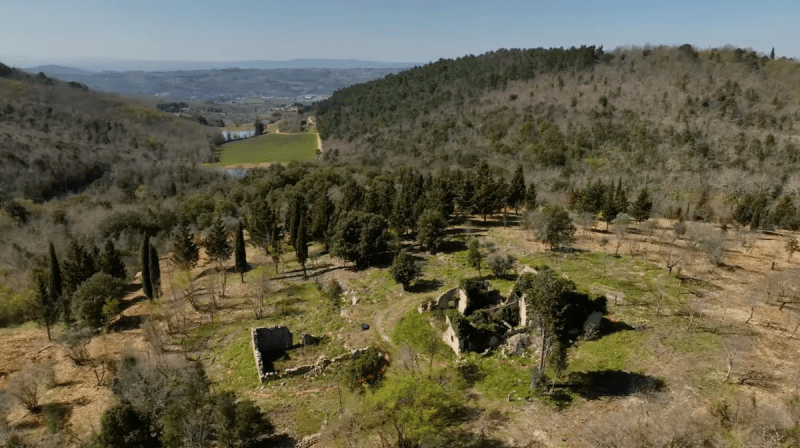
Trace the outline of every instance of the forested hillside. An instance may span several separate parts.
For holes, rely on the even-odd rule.
[[[541,189],[564,201],[597,178],[615,182],[621,178],[624,190],[631,194],[644,186],[651,190],[661,213],[690,216],[696,207],[705,205],[704,219],[733,219],[740,204],[758,202],[762,208],[774,207],[783,195],[794,200],[800,186],[800,144],[796,132],[800,115],[800,66],[796,61],[766,56],[733,47],[698,51],[690,46],[618,49],[609,54],[593,47],[565,50],[503,50],[451,60],[442,60],[376,81],[344,89],[316,107],[328,157],[379,166],[402,164],[434,168],[457,166],[474,167],[486,158],[496,173],[508,176],[518,161],[533,174]],[[740,221],[753,216],[745,211]]]
[[[78,83],[64,83],[41,74],[35,77],[25,76],[24,72],[7,69],[0,81],[0,200],[23,198],[39,201],[85,189],[97,180],[106,188],[113,187],[132,198],[137,187],[144,183],[162,195],[175,188],[174,177],[181,168],[212,160],[213,152],[207,129],[129,100],[88,91]]]

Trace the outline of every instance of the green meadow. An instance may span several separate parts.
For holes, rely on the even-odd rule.
[[[225,144],[220,147],[219,158],[219,165],[274,163],[283,163],[295,160],[309,160],[316,156],[317,144],[317,134],[308,133],[306,134],[269,134]]]

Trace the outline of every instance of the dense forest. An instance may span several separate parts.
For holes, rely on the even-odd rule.
[[[731,47],[698,51],[688,44],[680,47],[621,48],[609,53],[593,47],[565,50],[503,50],[451,60],[442,60],[367,84],[342,89],[312,110],[320,116],[320,131],[326,139],[326,158],[377,167],[408,164],[429,169],[476,166],[486,159],[496,174],[508,173],[520,162],[549,198],[561,202],[598,179],[608,182],[622,179],[624,189],[631,192],[647,187],[653,195],[658,209],[668,215],[690,217],[698,206],[703,206],[703,219],[731,220],[736,209],[756,202],[758,208],[769,208],[796,198],[799,181],[800,145],[796,138],[800,65],[795,61]]]

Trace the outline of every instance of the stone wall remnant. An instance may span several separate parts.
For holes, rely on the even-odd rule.
[[[458,309],[461,314],[464,314],[468,306],[468,297],[465,290],[458,288],[453,288],[441,294],[438,298],[425,302],[418,307],[418,312],[423,313],[421,312],[445,309]]]

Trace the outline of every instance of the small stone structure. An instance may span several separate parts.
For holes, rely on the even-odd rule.
[[[421,312],[443,309],[450,309],[457,308],[461,314],[464,314],[468,306],[468,297],[465,290],[458,288],[452,288],[442,294],[436,299],[425,302],[418,307],[418,312],[423,313]]]
[[[264,352],[287,350],[291,348],[292,344],[292,335],[287,326],[274,326],[267,328],[264,327],[251,329],[252,346],[256,365],[259,377],[263,381],[264,375],[268,374],[264,360]]]
[[[293,343],[292,334],[286,326],[275,326],[267,328],[263,327],[253,329],[254,342],[262,352],[287,350],[291,349]]]

